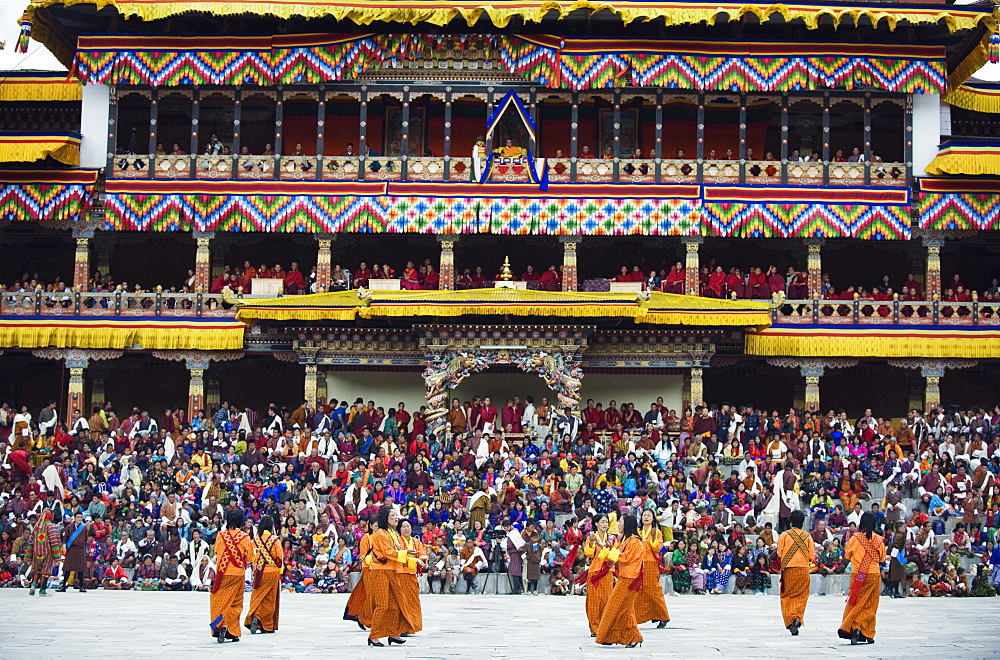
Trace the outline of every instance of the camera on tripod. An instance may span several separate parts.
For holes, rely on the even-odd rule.
[[[507,534],[502,528],[495,528],[497,529],[487,530],[484,533],[484,539],[488,541],[499,541],[505,538]]]

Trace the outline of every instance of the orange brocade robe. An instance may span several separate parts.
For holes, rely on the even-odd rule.
[[[781,534],[778,540],[777,554],[781,564],[780,602],[784,624],[786,628],[797,618],[803,623],[811,585],[810,561],[815,561],[815,546],[809,534],[800,529],[791,529]]]
[[[375,640],[387,637],[396,637],[406,632],[413,624],[413,611],[404,612],[405,597],[400,590],[400,580],[396,579],[396,571],[400,564],[407,564],[408,556],[400,538],[394,531],[379,529],[372,536],[372,555],[373,559],[366,576],[366,595],[373,605],[373,610],[369,638]]]
[[[638,536],[632,536],[621,543],[608,555],[608,559],[617,563],[620,575],[604,608],[596,640],[600,644],[618,644],[625,645],[644,641],[635,621],[635,602],[644,582],[643,565],[645,554],[645,543]]]
[[[642,591],[638,594],[635,605],[635,619],[637,625],[649,621],[669,621],[670,617],[665,602],[659,578],[659,571],[658,562],[659,552],[663,545],[662,533],[655,523],[650,532],[646,533],[644,529],[640,530],[640,535],[643,539],[644,552],[643,563],[644,578]]]
[[[359,542],[359,555],[361,566],[361,578],[352,591],[345,608],[344,619],[358,621],[363,625],[370,628],[373,611],[371,599],[367,597],[366,584],[365,580],[373,557],[369,554],[372,546],[371,533],[366,533]]]
[[[250,606],[244,624],[249,628],[255,617],[259,619],[262,630],[272,632],[278,629],[280,586],[280,581],[284,566],[282,546],[278,537],[269,532],[265,531],[263,536],[253,539],[257,552],[254,562],[255,576]]]
[[[615,536],[609,534],[602,544],[595,531],[587,540],[584,546],[584,555],[591,558],[590,566],[585,574],[587,579],[586,594],[586,611],[590,630],[593,635],[598,633],[603,612],[614,586],[614,576],[611,570],[613,566],[611,561],[607,559],[609,552],[614,548]]]
[[[417,562],[413,559],[408,559],[406,564],[397,564],[394,580],[399,598],[400,607],[408,624],[405,633],[414,633],[422,630],[422,612],[420,602],[420,588],[417,576]],[[415,550],[420,554],[416,556],[425,561],[427,556],[423,544],[419,539],[412,537],[400,537],[401,544],[408,550]]]
[[[886,548],[883,538],[875,533],[870,540],[865,534],[859,533],[852,536],[845,549],[845,559],[851,563],[852,569],[849,585],[848,600],[845,607],[840,630],[849,633],[856,629],[860,629],[863,636],[870,638],[875,638],[876,615],[879,603],[881,588],[881,574],[879,564],[886,559]]]
[[[218,534],[214,548],[217,560],[216,579],[211,588],[210,601],[211,620],[213,628],[225,627],[230,635],[241,637],[241,621],[246,567],[250,565],[254,558],[254,548],[249,536],[241,530],[226,529]]]

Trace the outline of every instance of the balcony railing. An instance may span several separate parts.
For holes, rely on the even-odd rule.
[[[972,325],[1000,325],[1000,303],[975,300],[971,302],[951,302],[936,300],[922,301],[834,300],[817,299],[813,300],[786,300],[783,305],[772,312],[773,322],[785,324],[875,325],[944,325],[949,326]]]
[[[111,163],[114,178],[155,179],[197,178],[213,180],[242,179],[262,180],[389,181],[469,181],[472,164],[469,157],[331,156],[294,156],[248,155],[219,156],[153,155],[115,155]],[[549,180],[558,183],[692,183],[783,185],[908,186],[908,171],[905,163],[793,161],[722,160],[548,158]]]
[[[159,316],[196,317],[235,317],[235,309],[223,304],[222,296],[218,294],[145,292],[136,293],[116,291],[95,293],[35,291],[31,292],[3,292],[0,301],[0,315],[28,316]]]

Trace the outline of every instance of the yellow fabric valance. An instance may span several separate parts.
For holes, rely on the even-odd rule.
[[[349,291],[261,300],[243,299],[236,318],[247,323],[262,320],[352,320],[357,317],[370,318],[429,316],[434,317],[483,316],[529,316],[575,318],[625,318],[639,322],[675,325],[746,327],[766,327],[771,322],[767,302],[731,301],[661,293],[652,294],[591,292],[554,292],[508,288],[491,288],[459,291],[418,290],[384,291]]]
[[[404,0],[388,3],[377,0],[358,0],[349,3],[309,0],[293,3],[275,3],[270,0],[56,0],[33,0],[27,11],[30,18],[37,8],[55,5],[95,4],[99,9],[110,5],[126,18],[136,16],[143,20],[155,20],[192,12],[201,12],[219,15],[264,15],[287,19],[292,17],[315,18],[331,16],[339,20],[347,19],[362,25],[380,21],[414,24],[422,22],[444,25],[460,15],[471,28],[485,13],[497,27],[505,27],[514,16],[530,22],[539,22],[553,9],[563,16],[574,10],[585,9],[593,11],[608,10],[621,16],[625,22],[663,18],[668,25],[711,23],[724,16],[732,22],[753,14],[763,21],[775,17],[782,17],[786,22],[800,20],[810,29],[816,29],[823,17],[831,17],[837,27],[846,17],[856,23],[863,18],[874,24],[884,23],[892,30],[900,23],[935,24],[943,22],[950,31],[970,29],[993,18],[980,8],[938,5],[916,6],[816,4],[812,3],[733,2],[633,0],[537,0],[533,2],[493,3],[476,0]]]
[[[988,113],[1000,113],[1000,85],[983,83],[967,82],[950,93],[946,99],[950,105],[975,112]]]
[[[79,166],[81,137],[79,133],[5,133],[0,135],[0,162],[34,162],[50,157],[66,165]]]
[[[243,348],[245,325],[233,319],[112,319],[99,317],[82,319],[33,317],[0,319],[0,347],[19,348],[100,348],[121,349],[137,347],[147,349],[235,350]]]
[[[811,326],[807,328],[785,327],[772,327],[764,330],[748,332],[745,336],[745,350],[748,355],[810,357],[914,357],[937,358],[1000,358],[1000,328],[982,327],[960,329],[948,327],[882,328],[877,327],[821,328]]]
[[[11,72],[5,73],[0,83],[0,102],[8,102],[29,101],[33,102],[46,101],[80,101],[82,97],[82,84],[77,78],[67,78],[67,74],[63,72]]]
[[[925,168],[927,173],[938,176],[948,174],[977,176],[975,175],[1000,175],[1000,143],[994,144],[987,144],[971,142],[959,142],[951,141],[942,145],[937,155]]]

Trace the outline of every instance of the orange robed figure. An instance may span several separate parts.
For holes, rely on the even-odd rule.
[[[595,530],[588,538],[584,545],[584,555],[592,559],[589,566],[583,577],[587,580],[586,595],[586,610],[591,636],[596,638],[603,612],[614,586],[613,563],[608,558],[609,553],[613,550],[617,536],[608,533],[608,516],[601,514],[595,517]]]
[[[412,526],[409,520],[403,518],[399,524],[399,529],[401,546],[411,554],[406,563],[397,565],[395,579],[399,586],[400,609],[404,612],[408,624],[404,634],[412,634],[422,630],[422,612],[420,602],[420,588],[417,576],[418,561],[426,561],[427,556],[423,543],[418,539],[412,536]]]
[[[370,625],[373,611],[371,601],[367,596],[365,579],[373,559],[370,553],[372,546],[372,533],[366,533],[359,542],[359,559],[361,566],[361,578],[352,591],[345,608],[344,619],[356,621],[361,629],[366,630]]]
[[[857,534],[852,536],[845,549],[845,558],[851,563],[852,569],[848,597],[838,635],[842,638],[851,640],[852,645],[859,643],[874,643],[876,617],[881,591],[881,575],[880,564],[885,561],[886,555],[885,543],[882,537],[874,533],[875,525],[875,517],[870,511],[862,515]]]
[[[596,639],[597,643],[604,645],[621,644],[631,648],[641,643],[644,639],[635,622],[635,602],[638,595],[642,590],[645,577],[643,573],[643,561],[645,557],[645,544],[638,535],[638,524],[634,516],[628,515],[621,520],[622,540],[608,555],[608,560],[616,562],[618,569],[618,579],[604,608]]]
[[[250,605],[245,621],[246,626],[254,635],[258,632],[273,633],[278,627],[280,591],[280,582],[284,567],[283,552],[279,538],[273,534],[273,519],[268,515],[263,515],[258,526],[258,534],[253,540],[256,550],[256,557],[254,561],[254,582]]]
[[[647,509],[642,512],[639,534],[644,546],[643,568],[644,576],[643,587],[636,599],[635,612],[636,625],[649,621],[656,621],[658,628],[664,628],[670,619],[659,579],[659,556],[663,543],[662,533],[651,510]]]
[[[378,640],[388,637],[389,645],[406,643],[399,637],[413,627],[416,621],[415,612],[408,608],[402,580],[396,572],[400,565],[408,565],[411,560],[418,566],[423,565],[423,561],[416,557],[416,551],[406,549],[395,529],[400,517],[393,507],[383,506],[378,515],[378,528],[372,535],[372,561],[365,579],[371,583],[366,585],[367,596],[374,606],[368,643],[372,646],[385,646]]]
[[[233,509],[226,512],[227,529],[219,532],[214,547],[217,560],[216,577],[212,585],[210,598],[211,626],[213,633],[219,643],[239,640],[245,581],[245,570],[254,559],[255,549],[250,538],[242,529],[245,523],[245,515],[241,509]]]
[[[804,522],[804,514],[800,511],[792,511],[789,517],[791,529],[781,534],[778,540],[777,555],[781,563],[780,599],[784,626],[795,636],[804,622],[804,614],[809,596],[811,580],[810,573],[810,562],[815,562],[816,558],[815,546],[809,534],[801,529]]]

